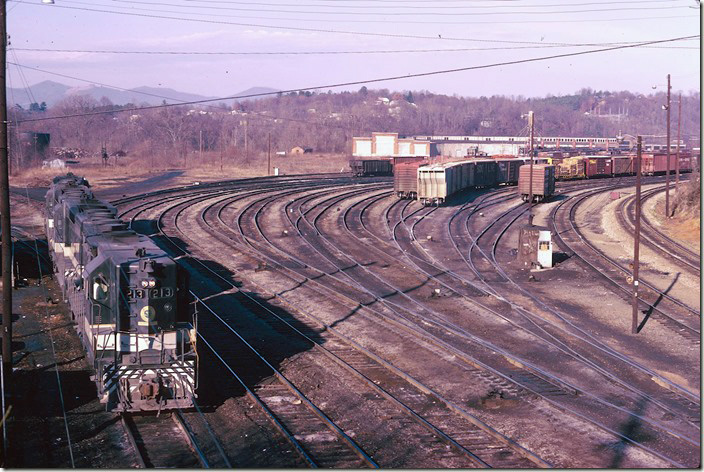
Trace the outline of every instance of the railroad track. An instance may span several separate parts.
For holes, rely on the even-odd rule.
[[[680,267],[687,269],[696,276],[701,276],[700,255],[695,253],[661,231],[650,221],[645,212],[641,212],[641,242],[646,244],[650,248],[666,257],[677,261]],[[621,204],[617,215],[622,225],[633,234],[635,223],[635,195],[627,197]],[[649,199],[664,191],[663,187],[643,192],[641,199],[641,209]]]
[[[412,394],[414,389],[406,385],[406,389],[395,387],[396,395],[404,395],[401,402],[397,399],[393,401],[398,407],[406,403],[419,405],[419,399],[424,400],[417,409],[429,411],[425,414],[432,418],[434,422],[443,422],[448,426],[454,424],[453,434],[469,446],[461,446],[458,441],[449,438],[426,420],[417,417],[413,410],[406,408],[406,414],[409,418],[421,423],[436,436],[441,438],[464,455],[468,455],[476,461],[475,465],[483,465],[482,460],[475,456],[467,450],[471,446],[472,451],[478,451],[477,456],[482,455],[495,464],[502,464],[506,466],[524,466],[544,463],[501,435],[472,417],[465,414],[466,418],[461,422],[462,416],[457,414],[449,415],[443,410],[442,403],[446,409],[451,403],[436,395],[430,399],[426,398],[430,390],[418,383],[422,390]],[[336,358],[345,363],[347,369],[352,369],[352,363],[354,371],[366,378],[367,383],[381,395],[386,391],[369,378],[381,382],[378,370],[385,371],[379,368],[379,363],[373,360],[366,354],[366,358],[359,358],[361,346],[353,350],[341,346],[338,338],[337,349],[332,351]],[[332,328],[328,327],[328,332],[333,332]],[[520,451],[517,455],[512,449]],[[481,426],[472,425],[473,421]],[[432,408],[434,402],[439,403]],[[385,383],[389,382],[388,378]]]
[[[298,234],[302,237],[309,234],[320,234],[325,233],[318,227],[323,218],[323,211],[318,211],[308,214],[308,208],[301,208],[305,205],[309,205],[310,209],[315,206],[324,205],[329,210],[339,203],[335,201],[335,197],[330,197],[330,201],[326,201],[326,197],[320,197],[318,201],[309,200],[305,202],[297,202],[293,205],[284,207],[291,211],[286,212],[287,217],[294,214],[295,218],[290,219],[291,227],[296,228],[302,232]],[[345,278],[345,284],[356,289],[360,289],[361,278],[356,282],[352,282],[349,278]],[[300,269],[308,265],[305,261],[303,265],[296,264],[292,264]],[[347,270],[347,266],[337,267],[339,273],[340,272]],[[400,308],[391,306],[391,308],[387,308],[388,311],[393,309],[401,311]],[[356,226],[350,226],[350,230],[356,231]],[[260,211],[263,206],[257,210],[259,215],[263,214]],[[340,278],[337,283],[342,283]],[[330,278],[330,273],[326,275]],[[249,251],[253,250],[250,246]],[[321,241],[322,245],[326,243]],[[378,294],[374,296],[379,298]],[[273,263],[271,267],[275,267]],[[409,310],[408,306],[405,310]],[[311,266],[308,266],[309,271]],[[301,280],[299,275],[298,280]]]
[[[193,433],[180,412],[171,412],[158,417],[154,415],[143,415],[128,413],[121,413],[120,419],[129,443],[134,451],[137,465],[142,468],[209,468],[210,464],[201,449]]]
[[[311,225],[314,226],[314,222],[319,218],[319,212],[318,215],[310,218],[312,221]],[[394,288],[397,292],[404,293],[404,290],[398,287],[391,287]],[[430,318],[425,312],[423,316],[426,320],[430,319]],[[301,215],[305,215],[305,211],[298,210]],[[345,248],[342,252],[348,253],[349,249]],[[665,428],[665,430],[672,434],[672,431]],[[445,323],[442,327],[447,329],[447,325]],[[316,228],[320,234],[322,231],[319,230],[316,225],[315,229]],[[480,341],[475,339],[476,342]],[[364,263],[360,265],[364,266]],[[542,373],[544,375],[545,375],[543,371]],[[559,382],[560,384],[563,382]]]
[[[625,281],[630,274],[630,270],[614,259],[609,257],[587,240],[579,229],[575,221],[576,208],[588,198],[601,191],[589,191],[579,196],[562,201],[554,210],[551,216],[554,232],[557,236],[557,242],[563,249],[575,255],[592,270],[610,283],[626,297],[631,297],[632,289]],[[701,336],[699,328],[699,313],[694,309],[680,302],[652,285],[645,280],[641,280],[642,288],[639,292],[639,301],[645,308],[646,320],[651,316],[678,335],[695,344],[700,344]]]

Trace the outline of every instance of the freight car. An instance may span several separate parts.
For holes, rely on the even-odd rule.
[[[611,156],[584,156],[583,160],[584,164],[585,174],[587,178],[609,177],[613,175],[612,166],[612,161]]]
[[[532,188],[533,200],[538,203],[545,200],[554,194],[555,188],[555,170],[554,166],[545,164],[532,165],[532,185],[531,183],[531,166],[527,165],[521,166],[519,173],[518,191],[524,201],[530,200],[531,184]]]
[[[471,159],[459,161],[423,166],[418,168],[417,176],[418,180],[418,200],[424,205],[441,205],[453,194],[470,187],[488,187],[497,184],[497,165],[493,159]]]
[[[427,161],[422,160],[418,161],[406,162],[395,164],[394,169],[394,191],[398,198],[403,199],[414,199],[417,197],[418,181],[417,175],[419,167],[426,165]]]
[[[508,159],[503,158],[501,159],[496,159],[497,183],[501,185],[517,185],[520,166],[524,164],[524,160],[512,158]]]
[[[388,160],[350,160],[350,166],[353,176],[388,176],[393,175],[393,168],[392,163]]]
[[[92,365],[100,399],[108,411],[142,411],[192,407],[197,386],[196,343],[195,323],[188,313],[188,290],[187,273],[149,239],[130,230],[124,222],[117,218],[115,207],[96,198],[85,179],[70,174],[54,179],[46,196],[45,230],[57,280],[68,303],[87,357]]]

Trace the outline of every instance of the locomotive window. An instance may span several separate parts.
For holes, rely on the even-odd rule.
[[[99,276],[94,279],[93,286],[93,296],[94,300],[99,301],[103,301],[107,300],[108,296],[108,290],[109,288],[107,283],[102,276]]]

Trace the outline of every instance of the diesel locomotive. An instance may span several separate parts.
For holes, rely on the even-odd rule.
[[[197,385],[196,324],[188,309],[189,297],[187,272],[147,237],[134,232],[119,218],[115,207],[96,198],[86,179],[70,174],[54,178],[46,197],[45,231],[57,281],[70,308],[81,342],[92,365],[99,396],[108,411],[144,411],[192,407]]]

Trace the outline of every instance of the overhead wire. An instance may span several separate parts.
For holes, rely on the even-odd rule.
[[[249,56],[272,55],[276,56],[287,55],[355,55],[378,54],[425,53],[443,53],[481,51],[536,49],[578,47],[593,47],[597,44],[588,45],[562,46],[545,44],[547,45],[483,47],[469,48],[415,49],[372,50],[310,51],[183,51],[111,50],[89,49],[32,48],[12,47],[13,51],[42,52],[80,53],[94,54],[139,55],[199,55],[203,56],[234,55]],[[646,48],[673,49],[684,49],[697,50],[701,48],[694,46],[642,46]],[[601,46],[629,44],[638,44],[636,41],[626,43],[603,43],[597,45]]]
[[[384,2],[380,1],[376,3],[392,3],[392,6],[380,5],[328,5],[295,3],[295,7],[332,8],[339,8],[337,7],[356,9],[387,9],[391,8],[422,9],[459,9],[496,8],[537,8],[570,7],[598,5],[631,4],[656,3],[673,3],[682,0],[628,0],[551,4],[523,5],[511,1],[510,4],[478,5],[440,5],[437,3],[447,3],[430,0],[427,1],[434,4],[430,6],[406,5],[398,5],[398,3],[422,3],[401,0],[397,2]],[[253,5],[262,6],[274,6],[278,7],[287,6],[286,4],[264,2],[228,1],[182,0],[189,3]],[[455,3],[466,2],[466,0],[459,0]],[[200,5],[189,5],[193,7],[200,7]],[[374,0],[368,0],[363,3],[367,3]]]
[[[447,69],[418,73],[344,82],[292,89],[274,92],[266,92],[243,95],[183,102],[182,104],[193,105],[228,100],[260,97],[295,92],[337,88],[369,84],[373,83],[406,79],[447,74],[473,70],[477,70],[542,61],[600,53],[624,49],[637,48],[646,45],[668,43],[701,37],[699,34],[681,37],[613,47],[559,54],[548,56],[536,57],[488,64]],[[103,111],[80,113],[57,116],[26,119],[16,121],[16,123],[50,120],[110,113],[146,110],[176,106],[172,104],[164,104],[164,105],[128,108],[115,111]]]
[[[118,11],[81,7],[76,7],[56,4],[49,7],[39,4],[29,3],[26,5],[40,6],[44,8],[54,8],[101,13],[144,18],[150,18],[172,20],[198,23],[249,27],[291,31],[340,34],[360,36],[406,39],[415,39],[449,41],[463,41],[487,43],[516,44],[543,44],[572,45],[568,43],[549,43],[538,41],[518,41],[478,38],[461,38],[438,35],[431,36],[412,34],[354,31],[331,29],[290,26],[260,24],[196,18],[175,17],[162,15]]]
[[[599,13],[620,11],[647,10],[665,10],[689,8],[685,5],[677,5],[673,6],[658,6],[652,7],[646,6],[610,8],[598,8],[577,10],[547,11],[543,7],[538,11],[499,11],[477,12],[462,12],[455,9],[451,12],[437,12],[433,11],[411,12],[394,11],[379,13],[386,16],[481,16],[526,14],[533,15],[567,14],[576,13]],[[138,0],[107,0],[114,3],[118,3],[155,6],[165,6],[169,7],[226,11],[238,11],[268,13],[303,14],[330,15],[368,15],[368,12],[346,11],[322,11],[274,9],[249,8],[229,6],[225,7],[194,5],[181,5],[170,2],[146,2]],[[480,7],[476,6],[473,8],[496,8],[493,6]]]

